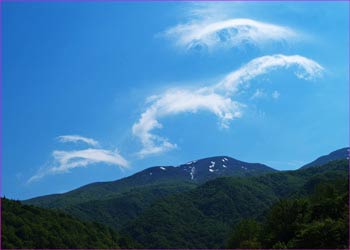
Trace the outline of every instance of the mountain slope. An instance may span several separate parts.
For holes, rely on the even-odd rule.
[[[241,219],[248,218],[262,220],[266,211],[281,198],[297,198],[310,194],[318,184],[348,178],[348,164],[347,160],[330,162],[322,166],[318,166],[291,171],[275,171],[264,165],[246,163],[227,157],[212,157],[181,165],[177,167],[152,167],[127,178],[113,182],[95,183],[62,195],[56,196],[40,197],[33,200],[46,206],[62,210],[83,220],[99,222],[119,230],[124,235],[129,235],[135,240],[137,245],[146,248],[223,248],[231,230]]]
[[[347,178],[348,170],[347,160],[331,162],[323,166],[293,171],[280,172],[253,177],[242,178],[232,177],[218,178],[208,182],[188,192],[169,196],[154,203],[132,222],[125,226],[122,231],[130,235],[145,248],[222,248],[224,244],[223,239],[227,239],[230,229],[240,220],[244,218],[261,218],[270,206],[282,198],[304,195],[310,193],[318,183]]]
[[[176,183],[182,182],[201,183],[222,176],[253,176],[266,173],[277,171],[265,165],[256,163],[249,163],[241,161],[225,156],[217,156],[190,162],[176,167],[170,166],[161,166],[148,168],[133,175],[116,181],[108,182],[93,183],[63,194],[57,194],[38,197],[24,201],[25,204],[30,204],[50,208],[63,208],[89,201],[109,199],[113,198],[122,193],[137,187],[141,187],[149,185]]]
[[[83,220],[94,221],[107,225],[115,229],[119,229],[138,216],[153,203],[169,195],[188,191],[196,187],[196,185],[192,183],[188,183],[178,182],[180,183],[151,185],[144,187],[135,188],[131,190],[121,194],[114,198],[101,200],[97,200],[85,202],[66,207],[62,209],[65,212]]]
[[[23,205],[19,202],[1,198],[2,212],[2,248],[121,248],[132,247],[134,246],[128,238],[123,238],[114,231],[100,224],[83,222],[68,215],[45,209],[32,206]]]
[[[253,248],[274,249],[278,248],[299,249],[349,249],[349,191],[348,180],[344,178],[337,179],[319,183],[310,194],[304,196],[280,200],[269,209],[263,219],[258,221],[252,219],[242,220],[233,228],[231,236],[227,241],[226,248]]]
[[[340,149],[332,152],[327,155],[322,156],[311,162],[301,167],[302,168],[307,168],[315,166],[320,166],[325,164],[331,161],[337,160],[348,159],[349,159],[349,152],[350,148],[349,147],[345,147],[345,148]]]

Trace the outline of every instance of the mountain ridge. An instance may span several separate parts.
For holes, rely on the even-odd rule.
[[[258,163],[250,163],[242,161],[226,156],[214,156],[192,161],[176,166],[154,166],[140,171],[130,176],[118,180],[107,182],[97,182],[88,184],[68,192],[61,194],[54,194],[36,197],[22,201],[25,203],[46,207],[65,207],[65,197],[69,196],[71,201],[76,204],[84,201],[88,201],[96,199],[107,199],[112,197],[119,193],[126,192],[132,188],[163,183],[180,182],[201,183],[222,176],[252,176],[270,172],[274,172],[278,171],[266,165]]]
[[[136,242],[149,248],[224,248],[222,240],[227,238],[233,226],[243,219],[252,218],[256,219],[263,217],[268,208],[279,200],[294,197],[302,197],[313,192],[318,184],[347,179],[348,169],[346,160],[335,160],[324,165],[311,168],[277,172],[243,178],[239,177],[222,177],[211,180],[185,193],[173,194],[154,203],[143,211],[136,219],[130,222],[120,231],[131,236]]]
[[[38,197],[31,200],[24,201],[24,203],[62,211],[84,221],[101,223],[135,240],[135,244],[148,248],[223,248],[222,240],[227,238],[233,226],[243,219],[264,219],[264,213],[278,200],[288,198],[301,198],[311,193],[318,184],[332,181],[343,180],[348,177],[348,161],[343,159],[329,162],[320,166],[313,166],[286,171],[278,171],[260,163],[246,163],[227,156],[216,156],[188,162],[177,166],[156,166],[145,169],[128,177],[116,181],[101,183],[93,183],[71,191],[59,196]],[[324,160],[332,160],[331,157]]]
[[[301,167],[299,168],[308,168],[310,167],[323,165],[329,162],[334,160],[349,159],[350,153],[350,149],[349,147],[346,147],[333,151],[326,155],[321,156],[309,163],[304,165]]]
[[[112,181],[104,182],[94,182],[82,186],[65,193],[57,194],[52,194],[34,197],[22,201],[25,203],[47,207],[51,207],[44,204],[38,203],[35,200],[44,199],[49,203],[55,204],[54,207],[57,207],[57,201],[66,195],[75,196],[78,204],[82,200],[87,201],[95,199],[106,199],[111,198],[114,194],[123,192],[135,187],[146,185],[181,181],[195,183],[200,183],[223,176],[244,176],[257,175],[268,172],[276,172],[277,170],[264,164],[258,163],[250,163],[227,156],[216,156],[198,159],[176,166],[156,166],[150,167],[126,177]],[[322,156],[299,168],[307,168],[319,165],[323,165],[332,160],[345,159],[349,156],[349,147],[344,147]],[[94,193],[93,198],[85,192],[90,192]]]

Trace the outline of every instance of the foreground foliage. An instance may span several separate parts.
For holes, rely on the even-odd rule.
[[[348,182],[346,178],[331,182],[321,183],[316,186],[314,193],[306,197],[282,200],[273,205],[267,214],[266,219],[263,224],[251,219],[243,220],[236,225],[227,245],[228,248],[326,248],[330,249],[343,248],[348,248],[349,221],[348,212]]]
[[[100,224],[83,222],[68,215],[32,206],[23,205],[19,202],[3,198],[1,199],[2,211],[2,248],[125,248],[134,246],[130,239],[126,237],[121,237],[114,231]]]

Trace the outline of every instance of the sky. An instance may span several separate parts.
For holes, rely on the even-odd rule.
[[[349,32],[349,2],[201,2],[144,2],[122,3],[113,2],[85,3],[30,3],[18,2],[14,3],[2,3],[3,83],[2,194],[9,198],[25,199],[41,195],[66,192],[92,182],[117,180],[152,166],[176,166],[189,161],[212,156],[225,155],[244,161],[263,163],[279,170],[296,169],[320,156],[349,145]]]

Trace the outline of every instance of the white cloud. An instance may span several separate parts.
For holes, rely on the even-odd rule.
[[[88,165],[100,163],[103,164],[119,166],[119,167],[124,168],[128,167],[129,163],[125,158],[121,156],[118,150],[111,151],[111,150],[98,149],[92,148],[88,148],[88,149],[68,151],[64,151],[56,150],[52,153],[53,160],[52,164],[48,167],[39,169],[39,171],[26,182],[30,183],[37,180],[42,178],[47,175],[66,173],[75,168],[83,167],[87,167]]]
[[[162,124],[159,123],[158,119],[167,116],[187,112],[196,113],[197,111],[204,110],[214,113],[219,119],[222,126],[227,127],[230,120],[240,116],[240,105],[229,98],[213,93],[205,93],[202,88],[198,90],[178,89],[171,89],[158,96],[152,96],[152,102],[148,97],[148,104],[150,105],[147,109],[141,116],[138,122],[134,124],[132,130],[133,134],[140,139],[144,148],[139,153],[140,156],[144,156],[150,154],[160,153],[177,147],[176,145],[171,143],[165,138],[152,134],[151,131],[157,128],[162,128]]]
[[[265,94],[264,90],[260,89],[256,89],[256,92],[255,90],[254,94],[249,98],[253,100],[253,99],[257,99],[266,97],[266,92]]]
[[[260,75],[269,73],[271,71],[276,70],[282,68],[289,68],[294,67],[294,72],[297,77],[301,79],[308,80],[318,77],[320,77],[323,71],[323,67],[316,62],[312,60],[302,56],[298,55],[292,55],[290,56],[278,54],[274,55],[265,56],[254,59],[239,69],[234,71],[230,73],[220,82],[212,87],[213,90],[218,91],[227,91],[231,93],[231,94],[237,91],[241,84],[244,84],[248,81]]]
[[[232,100],[233,95],[238,91],[239,87],[248,81],[256,77],[269,72],[278,68],[288,68],[295,65],[296,76],[308,80],[320,76],[323,69],[319,64],[314,61],[298,55],[291,56],[279,55],[259,57],[253,60],[239,69],[230,73],[221,81],[214,85],[196,89],[170,89],[159,95],[154,95],[148,98],[146,102],[147,107],[140,117],[138,121],[133,125],[132,130],[133,135],[140,139],[143,147],[139,153],[141,157],[148,155],[160,153],[176,148],[176,144],[170,143],[168,139],[154,134],[153,130],[163,128],[159,120],[164,117],[186,112],[195,113],[199,111],[208,111],[218,116],[220,126],[227,128],[233,119],[241,117],[242,113],[242,109],[245,105]]]
[[[185,19],[193,22],[194,20],[201,21],[218,20],[223,20],[228,18],[233,15],[232,8],[228,8],[227,4],[220,2],[210,3],[212,2],[190,2],[192,3],[188,5],[187,4],[186,9],[182,9],[181,14],[183,17]],[[233,2],[229,4],[232,6]]]
[[[98,141],[95,140],[91,138],[87,138],[79,135],[64,135],[62,136],[57,137],[57,138],[59,141],[64,143],[69,142],[73,142],[75,143],[80,141],[92,146],[97,146],[99,145]]]
[[[280,97],[280,93],[276,90],[272,93],[272,98],[274,99],[278,99]]]
[[[70,169],[94,163],[102,163],[121,166],[126,167],[128,166],[128,162],[119,154],[118,150],[113,151],[101,149],[88,148],[88,149],[72,151],[61,151],[57,150],[53,152],[53,156],[55,160],[59,163],[59,166],[51,168],[53,172],[66,172]]]
[[[187,23],[178,25],[167,30],[163,34],[164,36],[173,40],[177,46],[187,48],[185,49],[200,48],[207,48],[210,50],[217,47],[238,47],[247,43],[257,46],[263,45],[267,42],[276,41],[283,42],[289,39],[296,38],[297,36],[296,32],[287,27],[272,24],[249,19],[242,18],[238,19],[214,20],[213,19],[205,20],[192,20]]]

